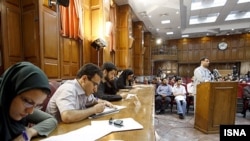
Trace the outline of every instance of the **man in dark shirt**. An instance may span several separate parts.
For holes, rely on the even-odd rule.
[[[117,94],[118,89],[117,89],[115,85],[115,81],[114,79],[117,72],[117,68],[116,67],[113,63],[107,62],[103,64],[101,70],[102,68],[103,73],[103,77],[99,85],[98,84],[98,89],[96,93],[94,93],[95,97],[105,100],[110,101],[116,101],[121,100],[121,99],[126,97],[126,94]]]

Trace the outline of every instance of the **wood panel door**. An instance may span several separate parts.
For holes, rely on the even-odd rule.
[[[61,54],[60,55],[60,62],[61,70],[60,68],[61,75],[61,79],[72,79],[76,77],[77,72],[80,68],[80,54],[81,56],[78,40],[71,39],[67,38],[61,38],[60,40],[61,42],[60,47],[61,45],[60,50]]]
[[[39,6],[40,28],[40,47],[41,63],[41,67],[44,71],[50,80],[51,79],[60,79],[61,74],[60,73],[60,58],[59,54],[60,50],[59,45],[59,33],[58,18],[58,14],[54,7],[48,7],[50,6],[44,4],[43,1],[39,1]]]
[[[4,70],[8,68],[11,65],[15,63],[23,60],[23,50],[22,45],[21,22],[21,18],[20,1],[18,0],[2,0],[1,5],[1,17],[2,39],[3,39],[2,46],[3,51],[2,49],[3,58],[2,56],[3,62],[3,66]]]
[[[38,4],[38,0],[24,0],[26,1],[22,1],[22,43],[24,54],[24,60],[27,61],[31,62],[36,65],[39,66],[40,66],[40,47],[39,28],[39,17]]]

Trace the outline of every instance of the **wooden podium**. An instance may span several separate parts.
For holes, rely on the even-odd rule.
[[[196,106],[195,111],[195,115],[194,128],[195,128],[205,133],[210,134],[215,133],[219,133],[221,124],[227,125],[231,125],[235,123],[235,118],[237,102],[237,96],[238,82],[206,82],[198,85],[197,84]]]

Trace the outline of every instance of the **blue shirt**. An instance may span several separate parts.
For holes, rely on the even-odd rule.
[[[169,84],[165,85],[161,85],[163,84],[159,85],[156,92],[158,93],[156,94],[163,94],[167,96],[170,96],[172,93],[172,88]]]

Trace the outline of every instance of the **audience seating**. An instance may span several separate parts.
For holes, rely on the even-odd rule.
[[[50,89],[51,90],[51,94],[47,96],[47,97],[44,101],[42,105],[42,109],[40,110],[45,111],[46,111],[46,108],[48,103],[50,99],[53,95],[54,93],[60,85],[62,83],[53,80],[51,81],[49,81]]]

